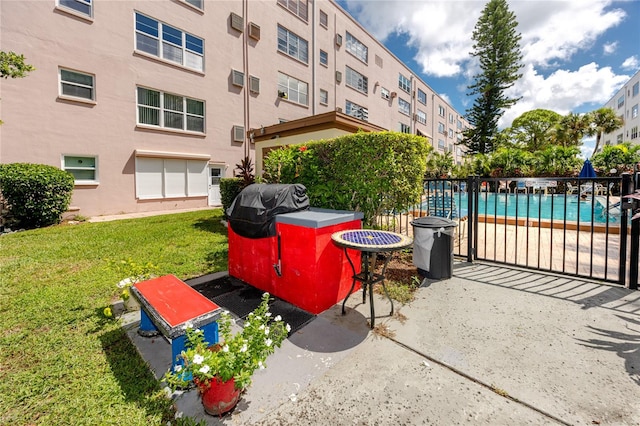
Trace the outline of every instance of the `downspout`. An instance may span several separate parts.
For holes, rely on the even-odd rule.
[[[316,2],[317,1],[313,0],[313,6],[311,11],[312,43],[313,52],[309,56],[312,62],[311,66],[312,76],[312,95],[308,97],[312,103],[312,116],[316,114],[316,87],[317,83],[316,78],[316,62],[315,58],[317,50],[316,47],[316,23],[315,19],[316,13]]]
[[[415,134],[414,131],[416,127],[414,117],[415,119],[415,92],[414,81],[414,77],[411,73],[410,78],[410,85],[411,89],[410,98],[410,115],[409,113],[410,121],[410,134]]]
[[[249,88],[248,88],[250,80],[248,54],[248,45],[247,28],[249,20],[248,13],[248,6],[249,0],[244,0],[242,4],[243,6],[244,25],[245,27],[242,33],[243,47],[243,69],[245,76],[245,83],[243,88],[244,94],[244,123],[243,123],[245,131],[244,142],[244,156],[249,158],[250,152],[250,142],[246,136],[246,130],[249,129],[250,117],[250,103]]]

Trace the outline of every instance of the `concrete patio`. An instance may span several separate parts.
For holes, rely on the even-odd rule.
[[[519,424],[640,425],[640,407],[637,396],[640,392],[640,292],[580,279],[482,263],[472,264],[456,263],[453,278],[440,281],[425,280],[411,304],[396,308],[397,314],[390,318],[388,301],[376,296],[377,330],[372,332],[368,327],[369,305],[361,305],[361,297],[350,297],[346,316],[342,316],[337,305],[323,313],[291,336],[267,362],[268,368],[255,374],[254,381],[232,414],[220,419],[206,415],[194,390],[176,397],[177,411],[195,419],[205,419],[210,425],[325,425],[329,424],[384,425]],[[170,366],[169,344],[161,339],[143,339],[135,331],[135,322],[130,322],[128,334],[159,378]]]

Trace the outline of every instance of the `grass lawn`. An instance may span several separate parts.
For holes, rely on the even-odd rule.
[[[117,322],[104,318],[102,311],[118,294],[116,283],[123,279],[109,265],[109,261],[130,260],[141,263],[150,262],[157,266],[160,274],[170,273],[184,279],[227,269],[227,234],[220,222],[222,211],[218,209],[110,222],[63,225],[0,236],[0,424],[23,425],[39,424],[54,425],[164,425],[174,417],[171,404]]]

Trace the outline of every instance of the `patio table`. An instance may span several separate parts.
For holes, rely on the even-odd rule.
[[[345,254],[353,272],[351,288],[344,300],[342,306],[342,314],[345,315],[345,305],[355,286],[356,282],[361,282],[363,286],[363,305],[366,301],[367,288],[369,288],[369,298],[371,318],[370,327],[374,329],[375,319],[375,311],[373,295],[373,285],[381,283],[385,294],[391,304],[391,316],[394,310],[393,303],[387,291],[384,281],[384,277],[388,264],[394,253],[411,245],[413,240],[409,237],[389,231],[356,229],[354,230],[345,230],[334,233],[331,237],[335,244],[344,249]],[[361,251],[363,271],[357,274],[355,266],[349,255],[348,249]],[[385,258],[380,274],[375,272],[375,261],[380,254]],[[374,264],[370,264],[373,255]]]

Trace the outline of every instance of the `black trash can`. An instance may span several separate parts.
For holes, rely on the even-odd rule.
[[[445,218],[434,216],[428,216],[413,220],[411,223],[414,235],[413,262],[421,276],[432,279],[444,279],[451,278],[453,270],[453,248],[455,228],[457,224],[455,221]]]

